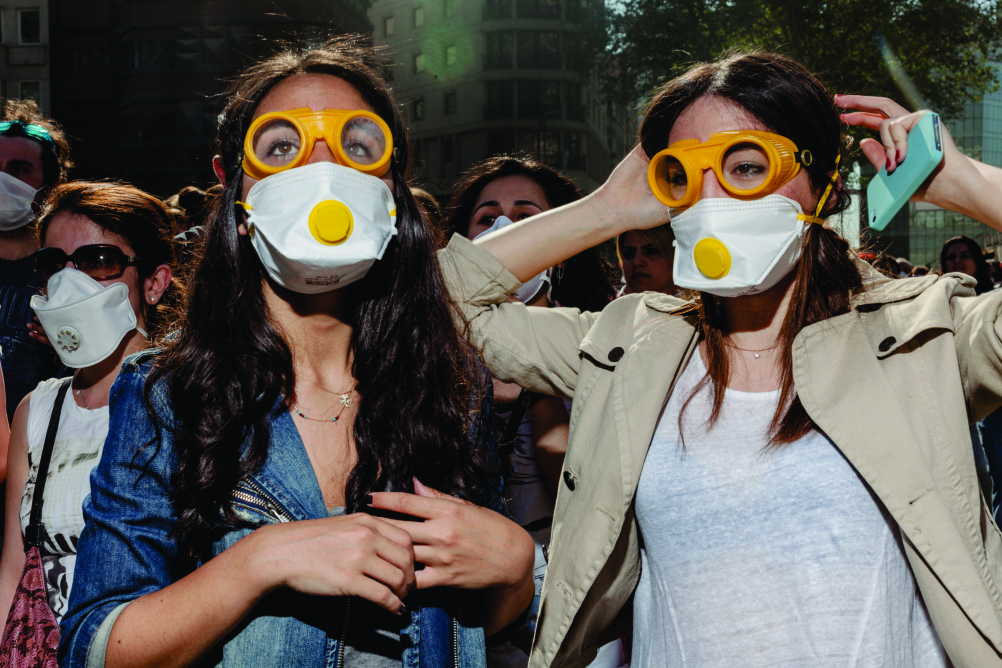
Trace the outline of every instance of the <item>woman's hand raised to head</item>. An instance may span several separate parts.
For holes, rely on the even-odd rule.
[[[485,605],[485,632],[488,636],[505,627],[531,603],[534,590],[532,574],[535,552],[534,542],[525,530],[496,512],[450,496],[427,487],[415,479],[415,494],[397,493],[373,493],[371,506],[421,518],[423,522],[386,520],[409,534],[414,545],[415,560],[425,566],[416,573],[417,587],[421,589],[444,586],[466,589],[488,590]]]
[[[950,210],[962,212],[1002,230],[1002,196],[998,189],[1002,182],[1002,171],[969,158],[960,152],[945,125],[940,123],[944,158],[933,173],[912,196],[912,201],[924,201]],[[910,113],[904,108],[888,98],[870,96],[840,95],[835,97],[836,104],[850,111],[841,115],[842,120],[850,125],[862,127],[879,132],[880,140],[867,138],[860,141],[860,147],[875,169],[886,168],[891,173],[907,158],[908,134],[928,110]]]
[[[371,601],[391,612],[399,614],[405,609],[403,599],[415,584],[414,560],[415,556],[410,535],[387,521],[362,513],[356,513],[349,516],[272,525],[260,529],[251,535],[259,540],[258,548],[252,552],[253,572],[268,574],[269,581],[263,585],[265,590],[286,586],[306,594],[329,596],[358,596]]]
[[[616,167],[603,185],[590,196],[603,209],[603,213],[621,233],[633,229],[649,229],[669,222],[669,208],[656,198],[650,187],[648,179],[649,156],[646,155],[641,146],[637,145]]]

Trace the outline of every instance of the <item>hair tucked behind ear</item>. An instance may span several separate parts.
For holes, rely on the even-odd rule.
[[[720,61],[697,65],[687,73],[665,84],[652,100],[638,134],[644,150],[650,157],[668,146],[668,136],[679,117],[693,102],[704,96],[716,96],[743,107],[771,131],[793,140],[799,149],[810,149],[815,161],[806,169],[812,188],[819,198],[832,179],[837,156],[843,156],[837,165],[845,168],[849,143],[843,141],[837,107],[822,83],[800,64],[783,56],[764,52],[734,53]],[[848,242],[832,230],[812,223],[805,235],[801,258],[798,264],[796,286],[779,338],[782,374],[780,400],[770,428],[771,445],[794,442],[815,427],[796,395],[792,370],[792,348],[795,337],[808,325],[848,312],[851,295],[862,289],[862,278],[854,262]],[[710,425],[718,419],[730,373],[728,350],[724,341],[730,330],[715,296],[705,292],[698,295],[698,326],[705,345],[707,373],[685,401],[678,423],[681,431],[686,406],[709,384],[713,395]],[[839,213],[849,206],[849,196],[838,180],[822,212],[822,217]]]
[[[286,51],[252,66],[233,83],[217,132],[217,151],[225,165],[227,185],[208,219],[204,250],[194,273],[182,330],[163,355],[147,385],[147,403],[156,382],[165,381],[173,413],[173,424],[158,423],[158,428],[171,430],[178,461],[173,487],[179,537],[188,554],[198,553],[225,527],[240,524],[230,505],[230,492],[240,479],[260,469],[269,454],[270,419],[287,410],[282,399],[293,394],[295,382],[291,349],[270,317],[264,294],[265,273],[248,239],[237,234],[236,202],[241,189],[240,153],[244,136],[258,102],[280,81],[300,73],[331,75],[350,83],[391,129],[397,153],[392,166],[398,233],[364,279],[351,287],[356,293],[352,324],[353,373],[361,397],[353,429],[358,458],[345,490],[349,513],[359,509],[369,491],[412,491],[412,475],[433,487],[483,505],[494,502],[496,463],[471,443],[473,433],[483,433],[482,424],[470,424],[470,411],[479,411],[483,382],[472,350],[459,335],[452,305],[437,261],[435,240],[407,187],[408,132],[386,85],[374,73],[373,54],[354,38],[338,38],[310,51]]]

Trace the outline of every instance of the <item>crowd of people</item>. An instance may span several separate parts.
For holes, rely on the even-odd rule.
[[[695,66],[656,90],[644,113],[636,146],[598,190],[585,196],[570,179],[526,154],[494,156],[469,169],[444,203],[410,182],[408,126],[372,52],[351,37],[263,58],[233,80],[218,119],[211,189],[186,188],[164,202],[122,181],[72,181],[70,144],[57,123],[29,101],[8,100],[0,120],[0,292],[5,416],[0,428],[6,484],[0,602],[7,614],[0,665],[110,666],[718,666],[835,665],[979,668],[1002,665],[1002,540],[996,519],[1002,489],[1002,341],[1000,273],[972,238],[946,241],[937,270],[858,250],[825,222],[850,205],[841,176],[855,150],[845,138],[847,125],[874,131],[857,149],[876,167],[892,171],[907,158],[907,134],[921,116],[883,98],[830,94],[818,78],[784,55],[747,51]],[[1002,171],[961,154],[944,128],[944,162],[915,197],[1002,229]],[[600,249],[609,241],[619,267]]]

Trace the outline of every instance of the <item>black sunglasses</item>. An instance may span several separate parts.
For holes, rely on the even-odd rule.
[[[118,246],[106,244],[93,244],[79,247],[71,254],[67,254],[61,249],[53,247],[43,248],[36,252],[34,265],[36,276],[42,281],[47,283],[50,277],[65,267],[70,260],[76,269],[97,280],[113,279],[120,277],[129,265],[139,265],[142,261],[137,257],[126,255]]]

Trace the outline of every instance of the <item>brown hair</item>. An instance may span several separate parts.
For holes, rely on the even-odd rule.
[[[946,272],[947,251],[950,246],[957,243],[965,245],[975,264],[975,272],[973,276],[977,281],[976,294],[981,294],[994,289],[994,284],[991,278],[991,269],[979,244],[974,240],[966,236],[961,235],[948,239],[942,246],[939,260],[941,272]]]
[[[38,239],[43,247],[48,227],[57,215],[65,213],[86,217],[107,232],[122,237],[142,261],[137,269],[141,279],[150,276],[158,266],[165,264],[170,266],[173,274],[176,266],[174,248],[171,232],[172,216],[160,200],[130,185],[121,183],[76,181],[57,186],[48,197],[38,221]],[[174,276],[157,304],[151,305],[144,302],[146,323],[151,341],[155,341],[167,333],[166,329],[181,301],[181,286]]]
[[[509,155],[495,156],[473,166],[465,173],[457,184],[445,214],[443,226],[448,236],[457,233],[465,237],[477,198],[490,181],[509,176],[524,176],[536,182],[544,192],[547,203],[552,209],[575,201],[584,196],[572,180],[524,152]],[[594,247],[567,259],[562,269],[557,269],[551,279],[552,289],[549,296],[560,305],[572,307],[584,311],[600,311],[616,296],[612,281],[613,267]]]
[[[673,244],[675,236],[670,224],[669,223],[648,229],[643,229],[631,230],[639,233],[666,258],[672,258],[674,251]],[[622,250],[623,238],[626,233],[622,233],[616,237],[616,250],[620,263],[622,263]]]
[[[60,125],[54,120],[46,115],[33,100],[9,99],[4,103],[2,121],[19,121],[26,125],[37,125],[45,129],[52,139],[55,147],[55,153],[43,145],[43,178],[47,186],[52,186],[59,182],[67,180],[69,171],[74,165],[70,158],[70,148],[68,140]]]
[[[836,156],[843,155],[839,164],[844,166],[848,143],[843,140],[837,108],[823,84],[800,64],[784,56],[765,52],[734,53],[717,62],[697,65],[683,75],[666,83],[649,103],[638,137],[648,157],[667,147],[669,135],[679,116],[696,100],[709,94],[737,104],[763,123],[768,130],[784,136],[812,152],[815,161],[805,169],[818,199],[830,181]],[[813,223],[805,233],[801,257],[796,270],[796,286],[779,336],[782,370],[780,399],[770,427],[770,445],[792,443],[816,428],[796,395],[792,369],[792,347],[795,337],[807,326],[848,312],[851,296],[862,289],[862,278],[851,256],[849,244],[833,230]],[[703,291],[696,300],[698,328],[705,343],[707,372],[686,400],[682,413],[695,396],[709,383],[714,393],[709,425],[718,420],[730,371],[727,345],[728,326],[717,297]],[[822,214],[829,216],[848,207],[849,199],[840,180],[835,185]]]

